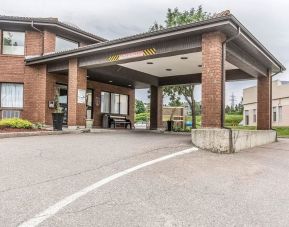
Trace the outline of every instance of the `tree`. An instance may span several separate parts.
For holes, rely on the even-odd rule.
[[[189,10],[181,11],[177,8],[171,9],[169,8],[167,12],[165,23],[164,25],[158,24],[156,21],[153,26],[150,27],[150,31],[155,31],[163,29],[195,22],[201,21],[210,18],[211,14],[204,11],[201,5],[197,9],[193,8]],[[165,86],[163,90],[164,94],[168,96],[171,103],[175,103],[180,100],[180,96],[183,96],[189,105],[191,109],[192,117],[192,128],[196,128],[196,124],[195,103],[194,94],[195,84],[188,84],[184,85],[170,86]]]
[[[136,112],[135,110],[136,114],[147,112],[146,111],[146,109],[144,103],[140,100],[136,100],[136,105],[135,103]]]

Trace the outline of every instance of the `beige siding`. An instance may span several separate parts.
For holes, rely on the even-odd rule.
[[[283,84],[279,81],[277,80],[272,83],[272,114],[273,112],[273,108],[276,107],[276,121],[273,121],[273,113],[272,116],[272,125],[275,126],[289,126],[289,84]],[[243,90],[243,97],[244,111],[243,115],[244,125],[245,123],[245,111],[249,111],[249,125],[252,126],[256,126],[256,122],[253,121],[253,115],[254,109],[257,109],[257,87],[255,86],[256,87],[251,87]],[[283,108],[282,109],[281,113],[279,113],[279,107]]]

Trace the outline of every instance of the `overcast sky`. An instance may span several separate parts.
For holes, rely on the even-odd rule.
[[[283,0],[216,0],[199,0],[105,0],[107,1],[100,0],[0,0],[1,5],[0,10],[1,15],[29,16],[50,17],[57,17],[62,21],[74,24],[88,31],[108,39],[112,39],[130,35],[147,31],[154,21],[163,22],[167,9],[177,7],[183,10],[202,5],[205,10],[212,13],[229,9],[279,60],[288,68],[289,62],[289,15],[288,11],[289,7],[289,1]],[[249,82],[237,82],[227,84],[226,94],[228,102],[229,96],[234,92],[239,102],[242,93],[242,88],[255,85],[255,81]],[[286,72],[281,75],[274,79],[289,80],[289,73]],[[146,98],[146,92],[138,92],[137,97],[144,99]],[[197,99],[200,98],[199,89],[197,89]]]

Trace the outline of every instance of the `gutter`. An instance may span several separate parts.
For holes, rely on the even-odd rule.
[[[227,39],[223,42],[222,43],[222,84],[223,88],[222,97],[222,102],[221,109],[222,115],[221,124],[223,128],[229,130],[229,148],[230,152],[234,153],[233,140],[233,136],[232,129],[230,128],[225,127],[225,105],[225,91],[226,73],[225,69],[226,51],[226,44],[232,41],[238,37],[241,33],[241,29],[242,28],[238,27],[238,33],[233,36]]]
[[[226,51],[226,44],[237,38],[241,33],[241,29],[242,28],[238,27],[238,33],[233,36],[227,39],[223,42],[222,43],[222,76],[223,74],[222,82],[223,90],[224,92],[225,90],[226,72],[225,69]],[[223,126],[224,124],[224,120],[225,114],[224,112],[225,96],[223,91],[222,99],[222,108],[223,118],[221,120]]]
[[[44,32],[34,26],[34,22],[32,19],[31,26],[32,28],[37,31],[40,32],[40,33],[42,37],[42,42],[41,53],[42,57],[44,53]]]

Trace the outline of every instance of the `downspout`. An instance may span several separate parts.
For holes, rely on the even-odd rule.
[[[225,69],[226,51],[226,44],[237,38],[241,33],[241,29],[239,26],[237,34],[227,39],[223,42],[222,43],[222,75],[223,73],[222,82],[223,89],[222,96],[222,107],[221,105],[222,116],[221,123],[222,127],[229,130],[229,153],[233,153],[234,151],[232,133],[232,129],[230,128],[226,128],[225,125],[225,91],[226,73]]]
[[[283,72],[283,71],[282,67],[279,67],[280,71],[279,69],[279,72],[277,72],[271,75],[271,77],[276,76],[278,74]],[[272,127],[272,121],[270,125],[271,125],[270,127],[272,128],[270,129],[276,132],[276,135],[275,142],[279,141],[278,140],[278,138],[276,129],[273,129]],[[272,88],[272,77],[271,79],[271,90]],[[272,89],[271,91],[271,100],[272,98]],[[270,108],[271,111],[272,107],[272,105]]]
[[[44,51],[44,35],[43,31],[42,31],[34,26],[34,22],[32,19],[31,26],[32,28],[37,31],[41,33],[42,38],[42,42],[41,53],[40,53],[43,57]]]

